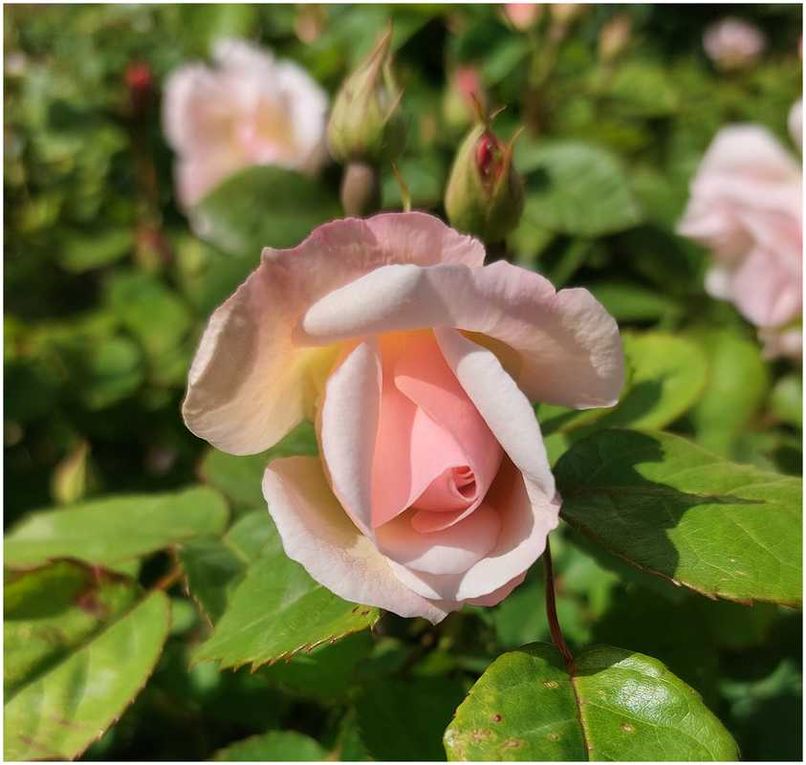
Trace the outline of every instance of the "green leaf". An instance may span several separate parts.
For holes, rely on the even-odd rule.
[[[734,332],[723,330],[701,334],[697,339],[708,355],[708,376],[704,394],[691,414],[697,431],[697,440],[704,447],[725,456],[729,456],[733,445],[764,400],[769,384],[769,375],[757,343],[743,338]]]
[[[128,228],[112,228],[98,230],[88,235],[73,236],[67,239],[59,258],[60,263],[68,272],[79,273],[109,265],[121,259],[130,253],[134,247],[134,238],[132,230]]]
[[[525,175],[527,188],[524,216],[533,225],[556,232],[577,236],[599,236],[630,228],[641,220],[640,210],[617,158],[604,149],[584,143],[567,141],[563,142],[520,143],[516,151],[516,167]]]
[[[555,471],[563,500],[562,517],[608,550],[637,568],[709,596],[738,601],[767,601],[796,606],[802,601],[801,508],[801,480],[728,462],[682,438],[670,434],[615,430],[598,432],[574,445],[558,462]]]
[[[634,283],[618,281],[609,281],[587,285],[590,291],[616,320],[625,322],[644,321],[653,321],[675,315],[680,312],[680,305],[668,296]]]
[[[228,513],[224,499],[213,490],[203,486],[176,493],[122,496],[85,502],[65,509],[49,510],[32,513],[13,528],[4,540],[5,565],[15,567],[31,567],[56,558],[68,557],[99,565],[110,564],[154,552],[175,543],[201,535],[222,533],[226,525]]]
[[[297,653],[340,638],[371,626],[379,616],[376,609],[343,601],[312,579],[301,566],[286,556],[276,530],[271,526],[272,536],[257,558],[248,568],[243,578],[229,598],[226,609],[216,625],[212,635],[195,653],[194,662],[217,660],[222,667],[239,667],[249,663],[254,668],[288,658]]]
[[[169,628],[169,602],[164,593],[156,591],[124,616],[88,642],[73,651],[57,664],[6,699],[4,719],[4,755],[7,760],[48,759],[65,760],[77,757],[113,723],[143,687],[158,659]]]
[[[780,379],[773,388],[771,396],[771,408],[774,415],[783,421],[797,427],[802,427],[802,413],[803,391],[802,380],[799,376],[792,374]]]
[[[595,647],[576,656],[573,674],[568,673],[556,648],[545,644],[535,644],[504,654],[494,661],[471,690],[445,733],[445,745],[449,760],[531,761],[582,760],[649,761],[654,760],[721,761],[738,759],[738,750],[728,732],[706,707],[697,693],[667,670],[660,662],[644,655],[612,647]]]
[[[4,685],[6,693],[12,692],[59,661],[114,620],[131,605],[137,590],[133,581],[71,561],[59,561],[47,567],[8,575],[4,593]]]
[[[362,742],[375,760],[400,761],[444,761],[441,737],[464,693],[462,685],[448,678],[423,678],[407,680],[388,678],[368,686],[356,703],[357,720]]]
[[[615,409],[605,413],[598,422],[599,427],[628,427],[654,429],[662,428],[673,422],[695,404],[704,389],[707,375],[707,363],[703,354],[695,344],[674,335],[657,332],[636,334],[625,334],[623,338],[626,362],[628,367],[628,387]]]
[[[334,194],[322,184],[305,175],[273,166],[255,166],[238,173],[223,182],[197,204],[192,213],[195,229],[201,236],[222,249],[233,254],[253,253],[256,267],[262,248],[268,246],[279,248],[288,247],[299,244],[316,226],[340,215],[340,207]]]
[[[276,445],[261,454],[245,456],[235,456],[212,448],[207,451],[200,464],[199,470],[202,480],[219,490],[238,508],[253,508],[265,505],[262,490],[262,481],[266,466],[273,459],[281,457],[301,455],[310,456],[316,455],[318,450],[315,431],[311,423],[303,422]]]
[[[223,538],[203,537],[192,539],[181,546],[179,554],[186,576],[189,591],[212,623],[218,622],[225,609],[230,595],[242,578],[250,563],[257,559],[261,550],[274,534],[267,510],[258,510],[244,516],[236,522]]]
[[[294,731],[278,731],[269,732],[251,737],[238,742],[216,752],[212,759],[218,761],[247,761],[270,762],[303,761],[321,761],[326,759],[327,751],[317,741],[310,737]]]

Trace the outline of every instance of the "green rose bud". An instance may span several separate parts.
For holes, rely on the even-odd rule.
[[[473,128],[465,139],[456,156],[448,182],[445,198],[445,207],[450,224],[458,229],[478,236],[488,243],[502,240],[517,225],[523,210],[523,182],[512,166],[513,141],[505,145],[500,142],[486,123]]]
[[[393,77],[389,52],[392,32],[390,28],[379,40],[373,51],[344,82],[336,97],[328,123],[327,136],[331,154],[338,162],[345,163],[355,161],[374,164],[392,160],[398,156],[404,147],[406,136],[406,126],[404,117],[399,108],[402,92],[397,86]]]

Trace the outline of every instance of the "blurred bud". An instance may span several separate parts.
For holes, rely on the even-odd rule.
[[[294,22],[294,31],[300,41],[306,44],[311,44],[320,36],[326,26],[327,16],[327,12],[324,6],[319,4],[303,4],[298,7]]]
[[[341,201],[345,215],[349,217],[362,217],[375,212],[381,207],[381,191],[378,171],[370,165],[356,162],[352,162],[347,165],[342,179],[341,192]]]
[[[331,113],[327,131],[328,144],[332,155],[338,162],[347,163],[354,161],[375,164],[394,159],[402,151],[406,137],[406,125],[399,106],[402,95],[393,78],[389,52],[392,33],[391,27],[380,39],[373,51],[344,82],[336,97]]]
[[[451,225],[458,229],[478,236],[487,242],[496,242],[501,240],[518,224],[523,208],[523,185],[520,177],[512,166],[512,158],[514,139],[505,145],[500,142],[487,123],[474,126],[459,149],[449,177],[445,198],[445,209]]]
[[[756,26],[737,18],[728,17],[710,26],[705,32],[703,39],[703,46],[707,55],[719,69],[726,71],[733,71],[750,67],[757,59],[765,48],[766,41],[762,33]]]
[[[589,8],[587,4],[561,3],[554,3],[549,5],[551,16],[553,21],[564,26],[568,26],[578,18],[582,16]]]
[[[125,71],[124,78],[129,94],[131,109],[134,116],[142,116],[149,107],[153,89],[153,77],[151,69],[147,63],[134,61],[128,64]]]
[[[504,5],[504,14],[514,28],[520,31],[527,31],[536,25],[543,13],[543,7],[541,4],[529,3],[509,3]]]
[[[618,58],[628,45],[630,40],[632,24],[631,19],[627,14],[619,14],[614,16],[602,27],[599,37],[599,57],[602,62],[609,63]]]
[[[453,73],[443,98],[443,116],[449,129],[457,131],[464,131],[474,120],[480,108],[484,110],[486,103],[486,96],[479,72],[474,66],[458,66]]]
[[[89,446],[86,441],[82,441],[55,467],[51,482],[51,494],[57,503],[66,505],[74,503],[85,497],[90,483]]]

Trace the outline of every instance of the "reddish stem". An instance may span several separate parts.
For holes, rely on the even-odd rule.
[[[543,556],[545,575],[546,610],[552,642],[561,654],[569,673],[573,672],[574,661],[573,656],[563,636],[556,611],[555,584],[549,539],[547,537],[545,550]]]

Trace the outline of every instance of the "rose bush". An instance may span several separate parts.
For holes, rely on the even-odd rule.
[[[314,171],[325,161],[324,134],[328,102],[326,93],[302,68],[292,62],[275,60],[270,53],[241,40],[223,39],[214,46],[215,69],[200,63],[185,64],[172,73],[166,82],[163,106],[164,130],[169,143],[177,154],[176,175],[177,195],[184,208],[190,207],[231,173],[249,166],[265,164],[309,172]]]
[[[485,267],[483,245],[423,213],[400,213],[324,224],[299,246],[289,250],[264,249],[260,265],[211,317],[190,372],[184,415],[190,429],[222,450],[237,454],[257,453],[273,445],[305,417],[316,421],[321,458],[297,457],[273,460],[266,470],[263,491],[288,556],[301,563],[315,579],[345,599],[381,607],[404,616],[423,616],[435,622],[464,604],[495,605],[523,580],[526,571],[544,550],[547,533],[556,526],[560,504],[531,400],[580,408],[614,405],[624,380],[621,346],[617,324],[586,289],[555,290],[545,278],[502,261]]]
[[[678,228],[679,233],[701,243],[711,251],[714,261],[706,277],[706,290],[714,297],[733,302],[741,313],[758,328],[768,355],[799,355],[801,346],[800,329],[790,330],[788,326],[802,314],[802,173],[799,163],[766,129],[755,125],[735,125],[721,129],[704,156],[691,186],[691,197]]]

